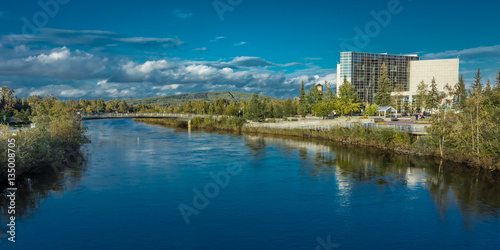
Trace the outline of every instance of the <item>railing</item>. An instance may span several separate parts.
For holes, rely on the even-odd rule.
[[[94,119],[115,118],[140,118],[147,117],[151,118],[160,117],[172,117],[183,118],[204,117],[209,117],[209,115],[195,114],[170,113],[93,113],[89,114],[81,114],[82,119]]]
[[[388,124],[366,123],[338,122],[333,125],[305,124],[297,122],[298,123],[288,123],[283,125],[275,123],[246,123],[244,127],[258,127],[274,129],[298,129],[321,130],[330,130],[336,126],[352,128],[357,126],[361,126],[365,128],[376,129],[391,128],[397,131],[419,134],[426,134],[427,125],[421,124]],[[195,117],[210,117],[210,115],[204,114],[195,114],[173,113],[96,113],[92,114],[81,114],[82,119],[94,119],[117,118],[151,118],[170,117],[191,119]],[[215,115],[215,117],[222,117],[219,115]]]
[[[335,127],[345,127],[352,128],[357,126],[361,126],[365,128],[376,129],[391,128],[397,131],[412,133],[422,134],[426,134],[427,125],[397,124],[386,124],[382,125],[374,123],[357,123],[343,122],[339,122],[334,125],[327,125],[305,124],[286,124],[284,125],[272,123],[248,123],[243,126],[248,127],[258,127],[274,129],[298,129],[321,130],[330,130]]]

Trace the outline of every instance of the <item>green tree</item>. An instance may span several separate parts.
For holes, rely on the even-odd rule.
[[[306,98],[308,105],[309,109],[315,108],[314,107],[316,103],[320,103],[322,100],[322,93],[317,87],[315,84],[312,84],[310,88],[308,89],[307,93]]]
[[[377,104],[373,104],[365,103],[365,108],[363,112],[363,114],[365,114],[369,116],[373,116],[377,111],[379,107]]]
[[[441,102],[443,99],[443,95],[439,92],[437,88],[437,84],[434,77],[433,78],[431,82],[431,88],[427,95],[426,100],[427,105],[425,106],[430,109],[431,109],[431,113],[433,109],[437,109],[441,103]]]
[[[495,97],[493,87],[492,89],[490,81],[488,78],[487,83],[484,89],[484,103],[486,110],[490,111],[491,113],[495,107],[494,101]]]
[[[375,95],[375,103],[380,106],[389,106],[391,102],[391,89],[392,91],[390,80],[388,77],[387,69],[385,65],[383,62],[381,70],[381,74],[378,80],[378,87],[377,91]]]
[[[313,110],[316,115],[316,116],[320,116],[324,118],[332,113],[334,109],[334,101],[331,101],[324,99],[315,105]]]
[[[245,113],[244,115],[246,119],[251,120],[261,120],[264,118],[264,114],[263,105],[256,91],[254,93],[249,103]]]
[[[282,112],[282,117],[287,117],[294,116],[297,112],[297,108],[294,103],[292,99],[290,97],[285,100],[286,101],[281,101],[280,104]]]
[[[415,101],[414,108],[420,110],[425,109],[426,105],[427,93],[427,86],[423,80],[422,80],[418,86],[417,87],[417,96]]]
[[[97,100],[97,108],[100,112],[101,111],[105,110],[105,103],[103,99],[101,98]]]
[[[323,99],[330,100],[330,101],[334,101],[336,98],[337,97],[333,90],[331,83],[325,81],[323,89]]]
[[[345,114],[359,111],[361,106],[361,104],[358,96],[350,82],[345,78],[343,83],[339,88],[339,97],[336,102],[337,109],[339,110],[342,116]]]
[[[471,91],[469,91],[469,97],[467,105],[467,113],[470,114],[471,128],[470,134],[472,143],[472,150],[479,157],[481,151],[480,148],[480,144],[482,140],[481,135],[481,129],[485,121],[479,117],[483,116],[484,108],[483,103],[484,99],[483,92],[483,87],[481,82],[482,78],[479,68],[478,71],[474,78],[475,80]]]
[[[127,103],[123,100],[124,101],[119,102],[117,111],[120,113],[128,113],[129,111],[129,107]],[[158,108],[158,113],[159,111],[159,106]]]
[[[463,77],[463,75],[461,75],[459,80],[457,84],[455,85],[454,98],[454,104],[455,108],[460,110],[464,110],[466,107],[467,98],[468,96]]]
[[[15,106],[14,97],[14,90],[7,88],[9,87],[4,86],[0,88],[1,93],[0,108],[1,109],[5,110],[9,115],[10,116],[12,116],[14,107]]]
[[[299,103],[297,110],[297,112],[298,114],[303,116],[307,115],[310,111],[310,107],[309,106],[306,98],[305,87],[303,80],[300,88]]]

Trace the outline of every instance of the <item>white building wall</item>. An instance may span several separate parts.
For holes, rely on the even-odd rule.
[[[417,94],[418,84],[423,80],[430,90],[430,85],[434,76],[439,91],[444,93],[444,87],[448,82],[452,87],[458,82],[459,72],[459,58],[456,59],[425,60],[417,61],[411,61],[410,64],[409,92],[404,92],[403,95],[408,95],[411,103],[412,96]]]

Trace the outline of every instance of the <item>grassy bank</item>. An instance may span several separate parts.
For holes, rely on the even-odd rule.
[[[54,170],[57,171],[67,166],[81,156],[80,148],[82,144],[90,142],[86,134],[86,128],[82,125],[80,116],[78,115],[69,108],[59,113],[45,114],[41,113],[31,118],[36,124],[36,128],[19,131],[13,134],[9,132],[10,128],[4,125],[0,126],[0,186],[6,185],[8,178],[8,174],[15,174],[16,179],[26,176],[35,175]],[[15,159],[15,168],[9,168],[9,163],[13,162],[12,158]]]
[[[246,120],[237,118],[224,118],[219,119],[211,118],[196,118],[191,121],[191,128],[197,129],[233,131],[246,133],[250,133],[291,136],[305,138],[313,138],[369,147],[375,147],[381,149],[393,151],[400,153],[440,157],[438,144],[431,136],[427,135],[418,137],[409,133],[397,131],[391,128],[374,128],[376,129],[365,128],[360,125],[351,128],[343,127],[333,127],[329,130],[285,129],[274,129],[258,127],[242,127]],[[457,162],[464,163],[470,166],[492,170],[500,170],[500,164],[492,157],[470,158],[458,153],[450,153],[442,157],[446,160]],[[187,127],[188,123],[184,121],[176,121],[164,119],[151,119],[145,118],[133,120],[154,124],[178,127]]]

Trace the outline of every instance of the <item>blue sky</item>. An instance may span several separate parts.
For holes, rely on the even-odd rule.
[[[422,59],[453,58],[460,56],[460,72],[469,83],[480,66],[485,84],[488,77],[493,82],[500,66],[499,2],[493,1],[467,1],[437,2],[424,0],[350,1],[328,1],[324,0],[298,1],[227,0],[165,1],[148,0],[136,1],[30,0],[2,1],[0,13],[0,84],[16,90],[18,96],[53,93],[62,98],[117,98],[146,97],[215,90],[234,90],[260,93],[277,97],[297,96],[301,81],[310,84],[327,81],[335,83],[339,51],[344,49],[368,52],[398,54],[418,53]]]

